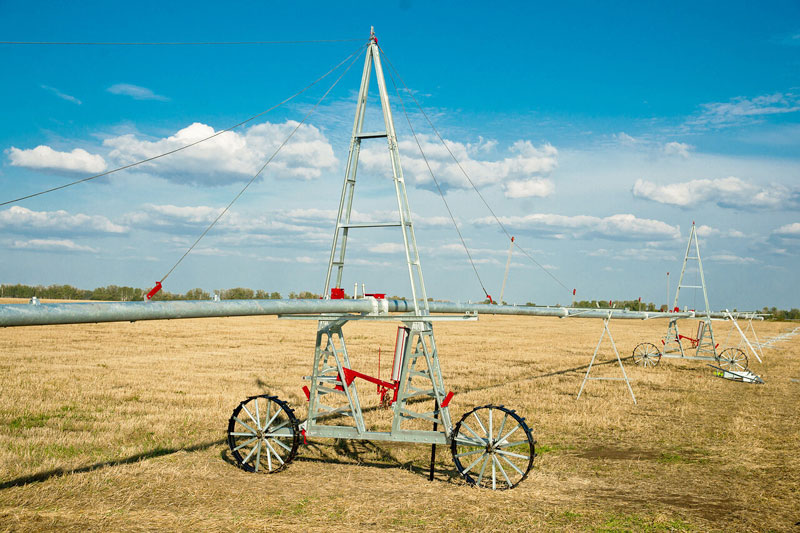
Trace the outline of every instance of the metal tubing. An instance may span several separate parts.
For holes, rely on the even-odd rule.
[[[155,320],[237,316],[309,314],[324,313],[363,313],[414,312],[414,302],[403,300],[376,300],[372,298],[352,300],[331,300],[327,299],[188,301],[69,303],[0,304],[0,327]],[[588,309],[561,307],[538,307],[452,302],[429,302],[430,313],[456,314],[473,313],[483,314],[588,318],[607,318],[618,319],[699,318],[692,312],[671,313],[630,311],[622,309]],[[731,313],[736,318],[759,318],[750,313]],[[711,313],[711,318],[729,318],[728,313]]]

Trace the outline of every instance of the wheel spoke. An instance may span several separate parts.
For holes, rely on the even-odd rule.
[[[493,411],[491,407],[489,407],[489,420],[488,427],[489,425],[488,437],[491,442],[493,438]]]
[[[254,437],[250,439],[249,439],[241,444],[232,449],[234,450],[232,451],[236,451],[248,445],[254,441],[258,439],[258,437]]]
[[[482,443],[485,445],[488,441],[486,439],[480,436],[468,426],[469,425],[463,422],[462,421],[462,426],[467,429],[470,433]]]
[[[257,434],[257,430],[254,429],[237,417],[234,419],[247,429],[251,431],[253,435]]]
[[[473,455],[485,451],[483,448],[479,448],[474,450],[457,454],[454,456],[459,458],[465,456],[469,455]]]
[[[497,466],[508,484],[509,488],[513,486],[513,484],[506,473],[501,464],[499,460],[496,456],[492,456],[493,461],[497,464]]]
[[[247,408],[243,403],[242,408],[247,414],[251,420],[255,423],[259,430],[261,427],[259,421],[255,418],[253,416]]]
[[[274,443],[279,445],[288,451],[291,451],[291,448],[279,440],[279,438],[277,438],[273,437],[273,441]]]
[[[467,467],[463,470],[463,473],[467,473],[482,459],[483,459],[486,454],[485,450],[480,450],[485,453],[477,459]]]
[[[256,450],[260,448],[260,439],[255,439],[258,441],[248,454],[242,461],[243,463],[247,463],[248,461]]]
[[[283,466],[284,462],[280,455],[272,447],[268,441],[264,441],[269,451],[271,451]]]
[[[520,474],[520,476],[524,476],[524,473],[512,462],[502,454],[499,454],[499,457],[506,461],[510,466]]]
[[[517,424],[514,428],[501,438],[497,440],[500,442],[506,441],[509,437],[521,427],[521,425]]]
[[[272,417],[265,425],[264,427],[266,428],[270,426],[270,425],[280,413],[282,411],[282,407],[279,407],[278,410]]]
[[[472,413],[474,417],[477,421],[479,425],[488,438],[490,436],[487,430],[482,422],[478,416],[476,411],[472,411],[474,412]]]
[[[498,454],[525,459],[529,459],[530,455],[526,455],[518,454],[516,453],[503,450],[496,450]]]
[[[488,454],[485,454],[485,458],[479,474],[479,476],[476,482],[476,485],[480,485],[488,462],[489,458]]]
[[[262,448],[261,443],[261,439],[259,439],[257,445],[258,450],[257,451],[255,463],[254,468],[254,472],[258,472],[259,465],[261,460],[261,450]]]
[[[491,455],[492,465],[492,490],[496,490],[496,472],[495,459],[493,455]]]
[[[528,444],[528,440],[523,440],[521,441],[517,441],[509,443],[510,442],[500,443],[496,444],[496,447],[501,448],[506,447],[510,447],[519,445]]]
[[[463,445],[470,446],[477,446],[482,447],[486,445],[486,442],[483,440],[477,441],[469,439],[466,437],[459,435],[454,439],[459,443]]]
[[[255,434],[250,432],[246,433],[238,432],[232,432],[228,434],[230,435],[237,436],[254,436]]]
[[[503,433],[504,427],[508,417],[508,413],[504,413],[504,416],[502,420],[501,425],[498,431],[498,435],[502,435]]]

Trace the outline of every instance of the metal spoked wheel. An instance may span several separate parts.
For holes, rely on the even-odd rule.
[[[658,348],[653,343],[641,343],[635,347],[632,354],[635,364],[644,367],[654,367],[658,365],[661,359],[662,355]]]
[[[749,361],[745,352],[738,348],[727,348],[720,353],[718,359],[721,368],[731,371],[743,371],[747,369]]]
[[[274,473],[284,469],[295,457],[300,440],[299,423],[291,408],[283,401],[274,396],[262,395],[248,398],[240,403],[234,410],[228,424],[228,443],[234,458],[240,468],[250,472]]]
[[[494,490],[512,489],[526,478],[532,466],[535,455],[535,442],[525,420],[514,411],[502,406],[487,405],[476,408],[464,415],[454,428],[451,449],[456,468],[469,484]]]

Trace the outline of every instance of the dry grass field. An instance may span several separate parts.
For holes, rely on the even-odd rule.
[[[310,373],[316,322],[259,317],[0,329],[0,530],[130,531],[149,530],[294,531],[457,530],[494,531],[664,531],[757,530],[796,531],[800,516],[800,384],[790,378],[800,378],[800,335],[767,350],[764,364],[750,364],[767,384],[749,385],[718,379],[704,363],[665,360],[655,369],[640,369],[625,361],[639,405],[634,405],[623,383],[592,381],[579,401],[575,397],[603,324],[598,320],[482,316],[477,323],[435,325],[446,385],[456,393],[450,406],[455,420],[476,405],[502,403],[521,412],[532,426],[540,454],[528,479],[512,491],[491,492],[467,486],[455,472],[449,450],[439,447],[435,482],[427,481],[429,446],[310,440],[287,470],[274,475],[250,474],[235,467],[224,440],[228,417],[240,400],[257,393],[273,393],[290,402],[301,418],[306,408],[302,377]],[[383,348],[383,376],[387,376],[395,325],[352,323],[345,328],[354,368],[375,375],[378,346]],[[666,329],[665,321],[616,321],[610,327],[624,357],[640,341],[656,342]],[[377,423],[389,414],[379,409],[373,385],[363,384],[358,391]],[[761,339],[793,329],[790,323],[765,323],[755,326]],[[594,367],[593,375],[619,376],[619,368],[609,363]],[[719,322],[716,340],[723,342],[729,327]],[[601,360],[610,361],[613,353],[605,340]]]

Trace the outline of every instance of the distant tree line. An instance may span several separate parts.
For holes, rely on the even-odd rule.
[[[34,296],[45,299],[84,300],[109,301],[141,301],[149,289],[143,289],[126,286],[111,285],[92,289],[81,289],[68,285],[33,286],[20,284],[9,285],[0,283],[0,297],[17,298],[29,298]],[[278,292],[238,287],[216,291],[221,299],[231,300],[236,299],[279,299],[283,296]],[[153,301],[182,300],[207,300],[212,298],[212,293],[195,287],[184,294],[160,291],[153,297]],[[318,298],[319,296],[307,291],[297,293],[291,292],[288,298]]]

